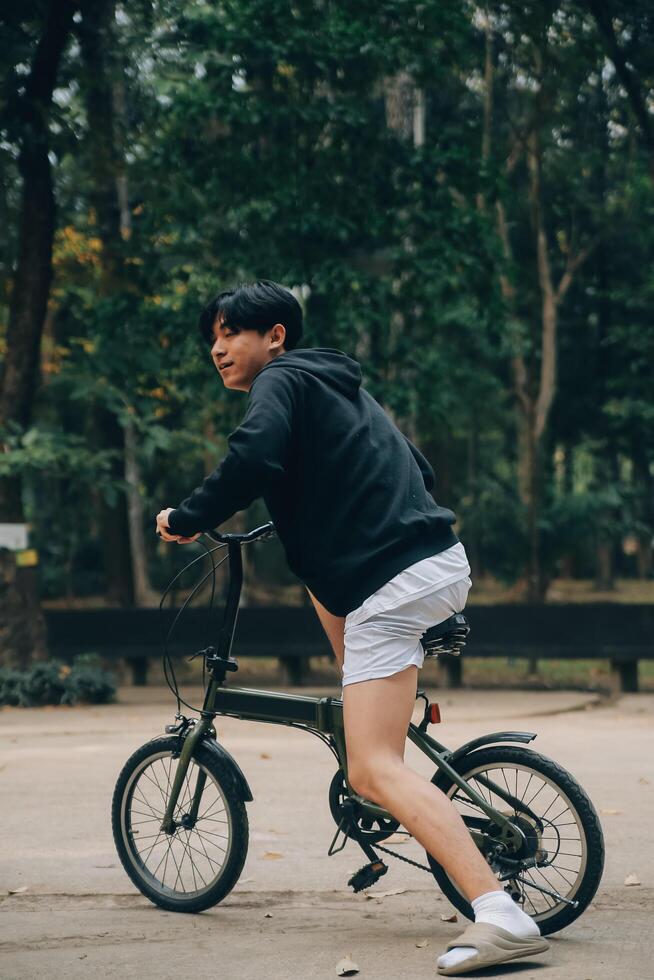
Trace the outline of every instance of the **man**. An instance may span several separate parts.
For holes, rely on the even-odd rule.
[[[475,910],[475,922],[492,927],[469,935],[479,945],[455,947],[438,959],[439,974],[452,975],[548,949],[537,926],[504,890],[472,840],[457,810],[438,788],[404,764],[405,739],[415,703],[418,671],[425,657],[419,640],[424,630],[463,609],[471,583],[466,552],[452,529],[455,513],[438,505],[429,492],[435,483],[431,466],[363,387],[359,363],[333,348],[297,349],[302,332],[302,310],[291,292],[271,281],[263,280],[219,294],[202,312],[199,327],[226,388],[248,392],[247,410],[240,426],[228,436],[229,452],[216,470],[176,508],[165,508],[157,515],[157,531],[165,541],[188,543],[263,496],[291,568],[306,586],[342,671],[344,721],[350,785],[362,796],[385,807],[456,880]]]

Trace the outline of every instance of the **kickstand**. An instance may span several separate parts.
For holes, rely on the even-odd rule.
[[[356,804],[352,799],[346,799],[342,805],[342,816],[328,851],[328,856],[337,853],[345,847],[348,837],[356,841],[369,859],[370,863],[361,868],[349,879],[348,884],[357,892],[372,885],[384,874],[388,871],[388,867],[379,857],[371,845],[363,838],[354,818],[354,811]],[[343,843],[338,847],[334,847],[341,831],[343,835]]]
[[[343,829],[343,839],[342,844],[338,847],[334,847],[339,835],[341,832],[346,821],[346,816],[343,816],[340,821],[333,839],[328,850],[328,856],[331,856],[343,850],[347,842],[349,834]]]

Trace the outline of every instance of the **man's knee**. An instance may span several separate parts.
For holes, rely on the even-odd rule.
[[[403,766],[403,761],[387,755],[374,755],[363,759],[348,761],[348,781],[357,794],[377,803],[384,794],[384,790],[399,765]]]

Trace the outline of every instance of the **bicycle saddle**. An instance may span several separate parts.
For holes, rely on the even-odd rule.
[[[466,642],[470,629],[469,623],[463,613],[456,613],[437,625],[431,627],[424,632],[420,640],[425,652],[425,657],[436,657],[442,654],[458,656]]]

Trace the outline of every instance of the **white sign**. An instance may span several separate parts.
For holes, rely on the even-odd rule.
[[[27,549],[28,541],[27,524],[11,523],[0,523],[0,548],[4,548],[15,551]]]

